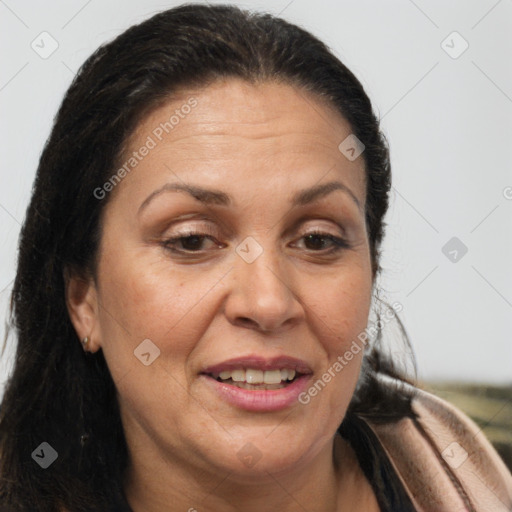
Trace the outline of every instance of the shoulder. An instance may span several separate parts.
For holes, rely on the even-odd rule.
[[[512,508],[512,476],[501,459],[483,433],[473,421],[453,405],[426,391],[406,385],[406,392],[410,393],[413,416],[392,423],[380,424],[373,422],[367,422],[377,436],[418,510],[440,512],[473,510],[477,512],[510,512]]]

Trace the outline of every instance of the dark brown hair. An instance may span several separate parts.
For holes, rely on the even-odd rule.
[[[103,185],[115,171],[124,145],[143,117],[179,89],[205,85],[222,78],[237,77],[251,82],[278,81],[308,92],[335,108],[350,124],[353,133],[365,145],[363,156],[366,170],[366,218],[374,277],[380,272],[379,255],[391,178],[388,148],[369,100],[360,82],[324,44],[308,32],[271,14],[251,13],[232,6],[187,4],[158,14],[140,24],[133,26],[109,43],[98,48],[82,66],[65,95],[39,163],[31,200],[20,236],[17,273],[12,294],[12,321],[17,340],[16,362],[4,394],[0,414],[0,501],[15,511],[108,511],[122,498],[122,476],[127,463],[127,449],[117,403],[115,387],[101,351],[84,355],[68,315],[65,300],[65,272],[70,270],[94,275],[102,212],[109,198],[99,200],[92,191]],[[389,421],[408,413],[407,399],[387,393],[374,377],[380,372],[403,377],[379,348],[380,336],[365,357],[361,380],[348,412]],[[58,452],[58,460],[44,471],[31,458],[32,451],[45,440]]]

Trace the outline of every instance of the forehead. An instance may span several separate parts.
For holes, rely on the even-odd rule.
[[[351,126],[331,105],[308,92],[284,83],[268,82],[253,84],[236,78],[216,82],[204,88],[180,90],[144,118],[131,136],[121,163],[125,163],[145,146],[151,146],[122,183],[122,188],[148,191],[180,173],[187,174],[193,172],[200,182],[218,185],[220,180],[226,187],[234,186],[234,178],[240,177],[247,184],[248,180],[279,184],[280,179],[294,180],[298,186],[310,186],[325,175],[332,179],[334,173],[342,174],[344,179],[363,203],[365,198],[365,171],[363,157],[350,162],[337,147],[351,134]]]
[[[264,126],[274,119],[284,115],[289,119],[301,120],[306,113],[311,116],[308,123],[312,129],[322,129],[326,123],[333,128],[333,120],[347,128],[349,124],[328,101],[299,87],[280,81],[263,81],[254,83],[238,78],[226,78],[217,80],[203,87],[195,88],[181,88],[170,95],[167,101],[161,102],[159,107],[150,114],[145,116],[141,124],[146,125],[154,120],[154,116],[158,117],[158,110],[171,112],[187,103],[190,97],[195,97],[202,108],[193,108],[195,121],[201,121],[201,115],[207,114],[208,118],[213,117],[228,123],[259,125]]]

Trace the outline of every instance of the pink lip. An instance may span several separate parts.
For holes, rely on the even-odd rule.
[[[257,355],[234,358],[205,368],[200,375],[216,394],[222,399],[234,406],[245,410],[258,412],[273,411],[284,409],[298,402],[298,397],[306,388],[312,371],[310,367],[305,361],[287,356],[279,356],[267,358]],[[227,370],[246,369],[248,368],[261,370],[292,369],[300,375],[293,381],[281,389],[269,390],[251,390],[243,389],[225,382],[220,382],[211,376]]]
[[[298,403],[299,396],[307,387],[310,375],[303,375],[297,378],[284,388],[273,390],[250,390],[244,389],[222,382],[218,381],[212,377],[203,374],[201,376],[205,381],[219,397],[236,407],[249,411],[258,412],[268,412],[281,410]]]
[[[200,373],[207,374],[219,373],[228,370],[245,369],[249,368],[263,370],[273,370],[285,368],[292,369],[301,374],[310,374],[312,371],[308,364],[302,360],[286,356],[279,356],[271,358],[266,358],[256,355],[250,355],[250,356],[235,358],[204,368]]]

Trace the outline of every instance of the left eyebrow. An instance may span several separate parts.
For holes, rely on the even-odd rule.
[[[297,192],[292,199],[292,204],[295,206],[302,206],[308,204],[337,190],[340,190],[346,193],[355,203],[360,210],[361,208],[360,202],[356,196],[349,187],[342,183],[337,181],[333,181],[325,184],[319,185]]]

